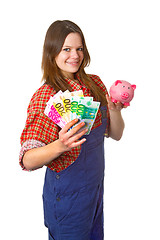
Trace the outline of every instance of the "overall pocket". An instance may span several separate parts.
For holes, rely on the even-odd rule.
[[[46,197],[45,198],[43,194],[42,198],[43,196],[43,204],[44,216],[45,226],[48,227],[49,227],[50,224],[54,224],[56,222],[55,207],[54,199],[52,200],[47,200]]]
[[[78,192],[74,193],[71,195],[62,197],[62,202],[57,203],[56,208],[57,221],[60,227],[63,232],[72,232],[75,236],[77,233],[77,237],[83,235],[81,234],[85,234],[86,237],[91,228],[92,222],[93,206],[91,197],[86,188],[82,189]]]
[[[77,208],[77,204],[79,196],[79,192],[78,191],[76,192],[71,193],[73,194],[61,195],[60,194],[59,199],[56,203],[55,208],[56,206],[55,212],[56,210],[56,218],[59,223],[63,222],[66,218],[68,218],[69,214],[70,216],[74,210],[75,209]]]

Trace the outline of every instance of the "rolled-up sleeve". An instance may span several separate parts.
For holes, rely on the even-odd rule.
[[[20,150],[19,159],[19,163],[22,169],[26,171],[27,171],[24,166],[23,163],[23,157],[26,152],[34,148],[37,148],[45,146],[46,144],[42,142],[36,140],[30,139],[32,140],[26,140],[28,141],[24,142]]]
[[[23,157],[26,152],[34,148],[42,147],[54,141],[58,138],[59,127],[50,119],[44,114],[44,109],[45,111],[46,104],[49,99],[52,94],[53,96],[53,89],[46,85],[44,85],[40,88],[39,88],[33,96],[29,104],[27,111],[27,117],[24,129],[23,130],[20,139],[21,147],[19,157],[19,162],[21,167],[25,170],[23,163]]]

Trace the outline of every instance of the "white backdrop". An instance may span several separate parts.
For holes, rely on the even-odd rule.
[[[0,206],[1,229],[0,234],[0,239],[6,240],[10,239],[23,240],[47,239],[47,230],[43,224],[42,191],[45,171],[45,167],[32,173],[23,172],[18,165],[18,158],[20,147],[19,138],[25,123],[27,106],[32,95],[41,85],[41,64],[42,50],[45,34],[52,21],[68,19],[73,21],[79,25],[84,33],[91,58],[91,65],[85,71],[99,75],[108,89],[115,80],[120,79],[127,80],[136,85],[135,96],[129,108],[122,111],[126,126],[122,140],[117,142],[107,138],[105,143],[106,155],[105,186],[105,239],[110,240],[122,239],[127,240],[160,240],[160,227],[160,159],[159,152],[160,116],[159,112],[160,50],[160,37],[159,33],[160,15],[159,0],[125,0],[75,1],[71,0],[65,1],[38,0],[18,1],[7,0],[0,4],[0,54],[1,84],[0,88],[1,114],[0,132],[1,136],[1,163],[0,186],[1,191]]]

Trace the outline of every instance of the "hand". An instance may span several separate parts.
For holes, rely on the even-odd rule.
[[[89,130],[85,128],[85,129],[79,132],[80,129],[85,126],[85,123],[83,122],[79,123],[78,125],[74,127],[70,130],[69,130],[72,126],[78,122],[78,119],[75,119],[65,125],[65,127],[61,129],[61,131],[59,133],[59,140],[61,144],[62,152],[69,151],[73,148],[79,146],[85,142],[87,140],[84,138],[80,140],[79,139]]]
[[[127,108],[127,106],[126,106],[120,102],[119,101],[116,103],[112,102],[111,98],[112,100],[111,95],[110,97],[107,93],[106,97],[108,104],[109,110],[117,112],[122,110],[123,108]]]

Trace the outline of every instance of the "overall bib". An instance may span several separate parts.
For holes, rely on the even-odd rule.
[[[49,231],[50,239],[57,240],[103,240],[103,190],[104,168],[104,135],[107,123],[106,118],[106,114],[102,114],[106,111],[106,107],[101,107],[102,117],[102,125],[92,130],[89,135],[85,135],[86,141],[82,146],[80,154],[74,163],[64,170],[58,173],[48,168],[47,167],[43,192],[44,214],[45,224]]]

